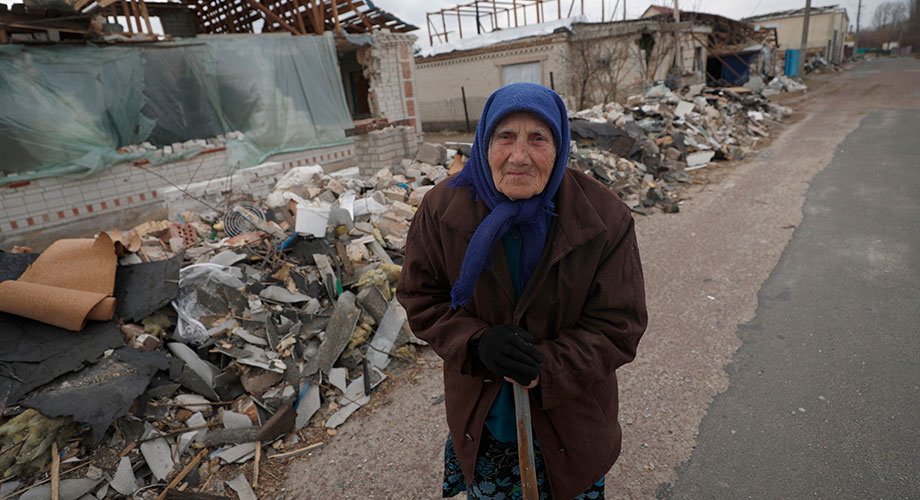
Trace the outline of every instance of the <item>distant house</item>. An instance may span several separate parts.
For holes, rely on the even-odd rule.
[[[661,15],[673,16],[673,8],[663,6],[651,5],[646,10],[639,18],[646,18],[655,17]]]
[[[657,81],[667,80],[676,86],[703,81],[707,39],[711,29],[707,26],[646,19],[601,23],[587,23],[581,18],[569,18],[522,27],[502,29],[448,43],[438,44],[417,54],[415,62],[420,118],[427,131],[465,128],[467,120],[473,128],[489,95],[501,86],[516,82],[533,82],[552,88],[562,95],[570,109],[574,110],[616,100],[623,101],[628,96],[642,91]],[[680,49],[676,58],[674,33],[679,33]]]
[[[705,40],[708,58],[700,61],[706,72],[708,84],[742,85],[749,81],[750,77],[759,74],[771,78],[778,70],[775,54],[777,47],[777,34],[775,29],[758,27],[747,22],[735,20],[721,15],[690,11],[680,11],[680,22],[710,27],[710,34],[705,37],[694,35]],[[674,10],[667,7],[652,5],[643,14],[641,18],[663,22],[673,22]]]
[[[810,11],[807,50],[808,55],[820,55],[830,62],[838,64],[843,61],[847,37],[849,19],[846,9],[835,5],[820,7],[812,7]],[[800,49],[804,22],[805,8],[777,12],[746,18],[742,20],[759,27],[776,29],[780,52],[790,49]]]

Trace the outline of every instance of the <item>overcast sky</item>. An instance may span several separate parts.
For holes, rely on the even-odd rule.
[[[679,0],[679,8],[721,15],[735,19],[789,9],[803,8],[806,0]],[[425,13],[470,2],[473,0],[373,0],[374,4],[380,8],[390,12],[408,23],[413,24],[420,29],[413,33],[418,36],[420,45],[428,45],[428,35]],[[604,2],[607,21],[611,16],[613,7],[618,3],[616,20],[622,19],[623,1],[626,2],[627,18],[634,19],[641,15],[649,5],[672,5],[674,0],[607,0]],[[847,9],[851,24],[855,29],[858,0],[845,0],[831,1],[813,0],[813,6],[839,5]],[[876,7],[886,0],[863,0],[863,13],[860,25],[864,28],[870,26],[873,13]],[[584,0],[586,16],[592,21],[601,21],[602,0]],[[548,0],[544,7],[548,20],[555,20],[557,9],[555,0]],[[562,0],[563,17],[567,11],[572,0]],[[476,30],[470,17],[464,24],[464,29]],[[581,0],[575,0],[574,13],[579,12]],[[21,3],[21,0],[0,0],[4,4]],[[528,14],[528,21],[533,24],[534,18],[532,12]]]

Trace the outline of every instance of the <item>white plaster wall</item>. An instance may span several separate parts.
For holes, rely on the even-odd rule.
[[[834,29],[838,30],[837,44],[840,48],[845,43],[848,18],[842,10],[838,12],[815,14],[810,15],[807,45],[808,49],[826,49],[830,41],[833,51],[833,39]],[[797,49],[801,48],[801,41],[804,22],[804,16],[791,17],[753,22],[754,26],[773,27],[777,28],[777,36],[780,50]],[[825,57],[830,58],[831,54],[825,54]]]
[[[440,125],[451,124],[455,128],[464,126],[465,120],[461,87],[465,93],[471,127],[475,127],[486,101],[491,93],[502,86],[501,69],[502,65],[532,62],[541,62],[541,85],[549,87],[553,84],[557,92],[564,96],[571,91],[570,80],[567,76],[568,54],[564,35],[555,37],[547,43],[508,50],[499,50],[451,59],[426,62],[422,59],[416,60],[418,93],[422,121]]]

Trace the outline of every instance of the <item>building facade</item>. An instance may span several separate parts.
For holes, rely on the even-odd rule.
[[[497,40],[484,37],[481,46],[465,39],[467,49],[439,52],[436,46],[431,53],[415,58],[420,117],[426,131],[474,129],[488,96],[502,86],[517,82],[533,82],[552,88],[561,95],[571,111],[601,103],[621,100],[650,86],[655,82],[673,78],[702,80],[706,57],[705,41],[710,28],[686,23],[675,24],[649,20],[633,20],[607,23],[555,22],[558,26],[549,32],[530,34],[537,29],[530,26],[522,38],[514,38],[513,28],[503,35],[511,39]],[[675,40],[675,32],[680,39],[679,50]]]
[[[844,59],[849,23],[848,15],[845,8],[833,5],[825,7],[812,7],[810,13],[807,46],[808,55],[819,55],[823,57],[829,62],[839,65]],[[759,27],[776,29],[781,57],[787,49],[797,50],[801,48],[801,42],[804,23],[804,9],[798,9],[773,13],[747,18],[743,20]]]

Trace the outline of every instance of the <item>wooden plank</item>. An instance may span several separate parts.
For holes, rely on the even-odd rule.
[[[60,500],[60,455],[58,451],[57,443],[53,441],[51,446],[52,462],[50,480],[51,478],[51,485],[50,500]]]
[[[151,22],[149,18],[148,11],[144,0],[138,0],[141,9],[141,13],[147,27],[149,34],[154,34]]]
[[[283,20],[273,12],[260,3],[255,0],[244,0],[249,4],[263,12],[268,18],[277,23],[283,28],[295,35],[301,34],[297,30],[289,25]]]
[[[316,33],[322,35],[325,30],[325,15],[322,8],[322,0],[312,0],[312,9],[314,17],[314,25],[316,30]]]
[[[303,17],[299,10],[300,4],[299,0],[290,0],[283,3],[284,12],[283,19],[290,24],[297,27],[300,33],[304,35],[308,33],[305,23],[303,21]],[[279,11],[282,7],[278,7],[278,4],[275,4]]]
[[[122,7],[122,11],[126,21],[125,29],[129,32],[133,32],[136,30],[132,26],[132,22],[128,7],[127,0],[119,0]]]
[[[85,6],[91,2],[93,0],[78,0],[72,4],[73,9],[78,12],[82,10]]]
[[[293,0],[293,3],[295,11],[296,19],[298,27],[303,34],[306,34],[307,32],[303,19],[301,12],[301,6],[299,0]]]
[[[137,25],[137,33],[143,33],[143,28],[141,24],[141,20],[140,15],[138,4],[138,0],[131,0],[131,5],[133,14],[135,18]]]
[[[337,6],[338,0],[332,0],[331,4],[332,4],[335,28],[336,33],[338,36],[342,36],[342,32],[340,24],[339,15]]]
[[[368,31],[372,31],[372,27],[370,23],[367,19],[365,15],[360,11],[356,7],[353,0],[347,0],[349,5],[356,14],[360,17]]]
[[[47,31],[50,29],[65,33],[81,34],[89,37],[90,33],[88,30],[80,30],[60,28],[50,28],[46,26],[40,26],[24,24],[14,23],[6,23],[3,28],[12,28],[28,30],[43,31]]]
[[[200,462],[207,452],[207,448],[203,448],[189,463],[167,486],[156,498],[156,500],[164,500],[168,492],[182,481]]]
[[[316,28],[317,22],[315,18],[313,10],[308,6],[304,4],[303,12],[307,17],[310,23],[310,26],[313,27],[313,32],[316,33],[318,29]]]
[[[256,446],[254,463],[252,477],[253,475],[253,482],[252,486],[255,488],[259,488],[259,471],[260,467],[261,455],[262,442],[258,441]]]

